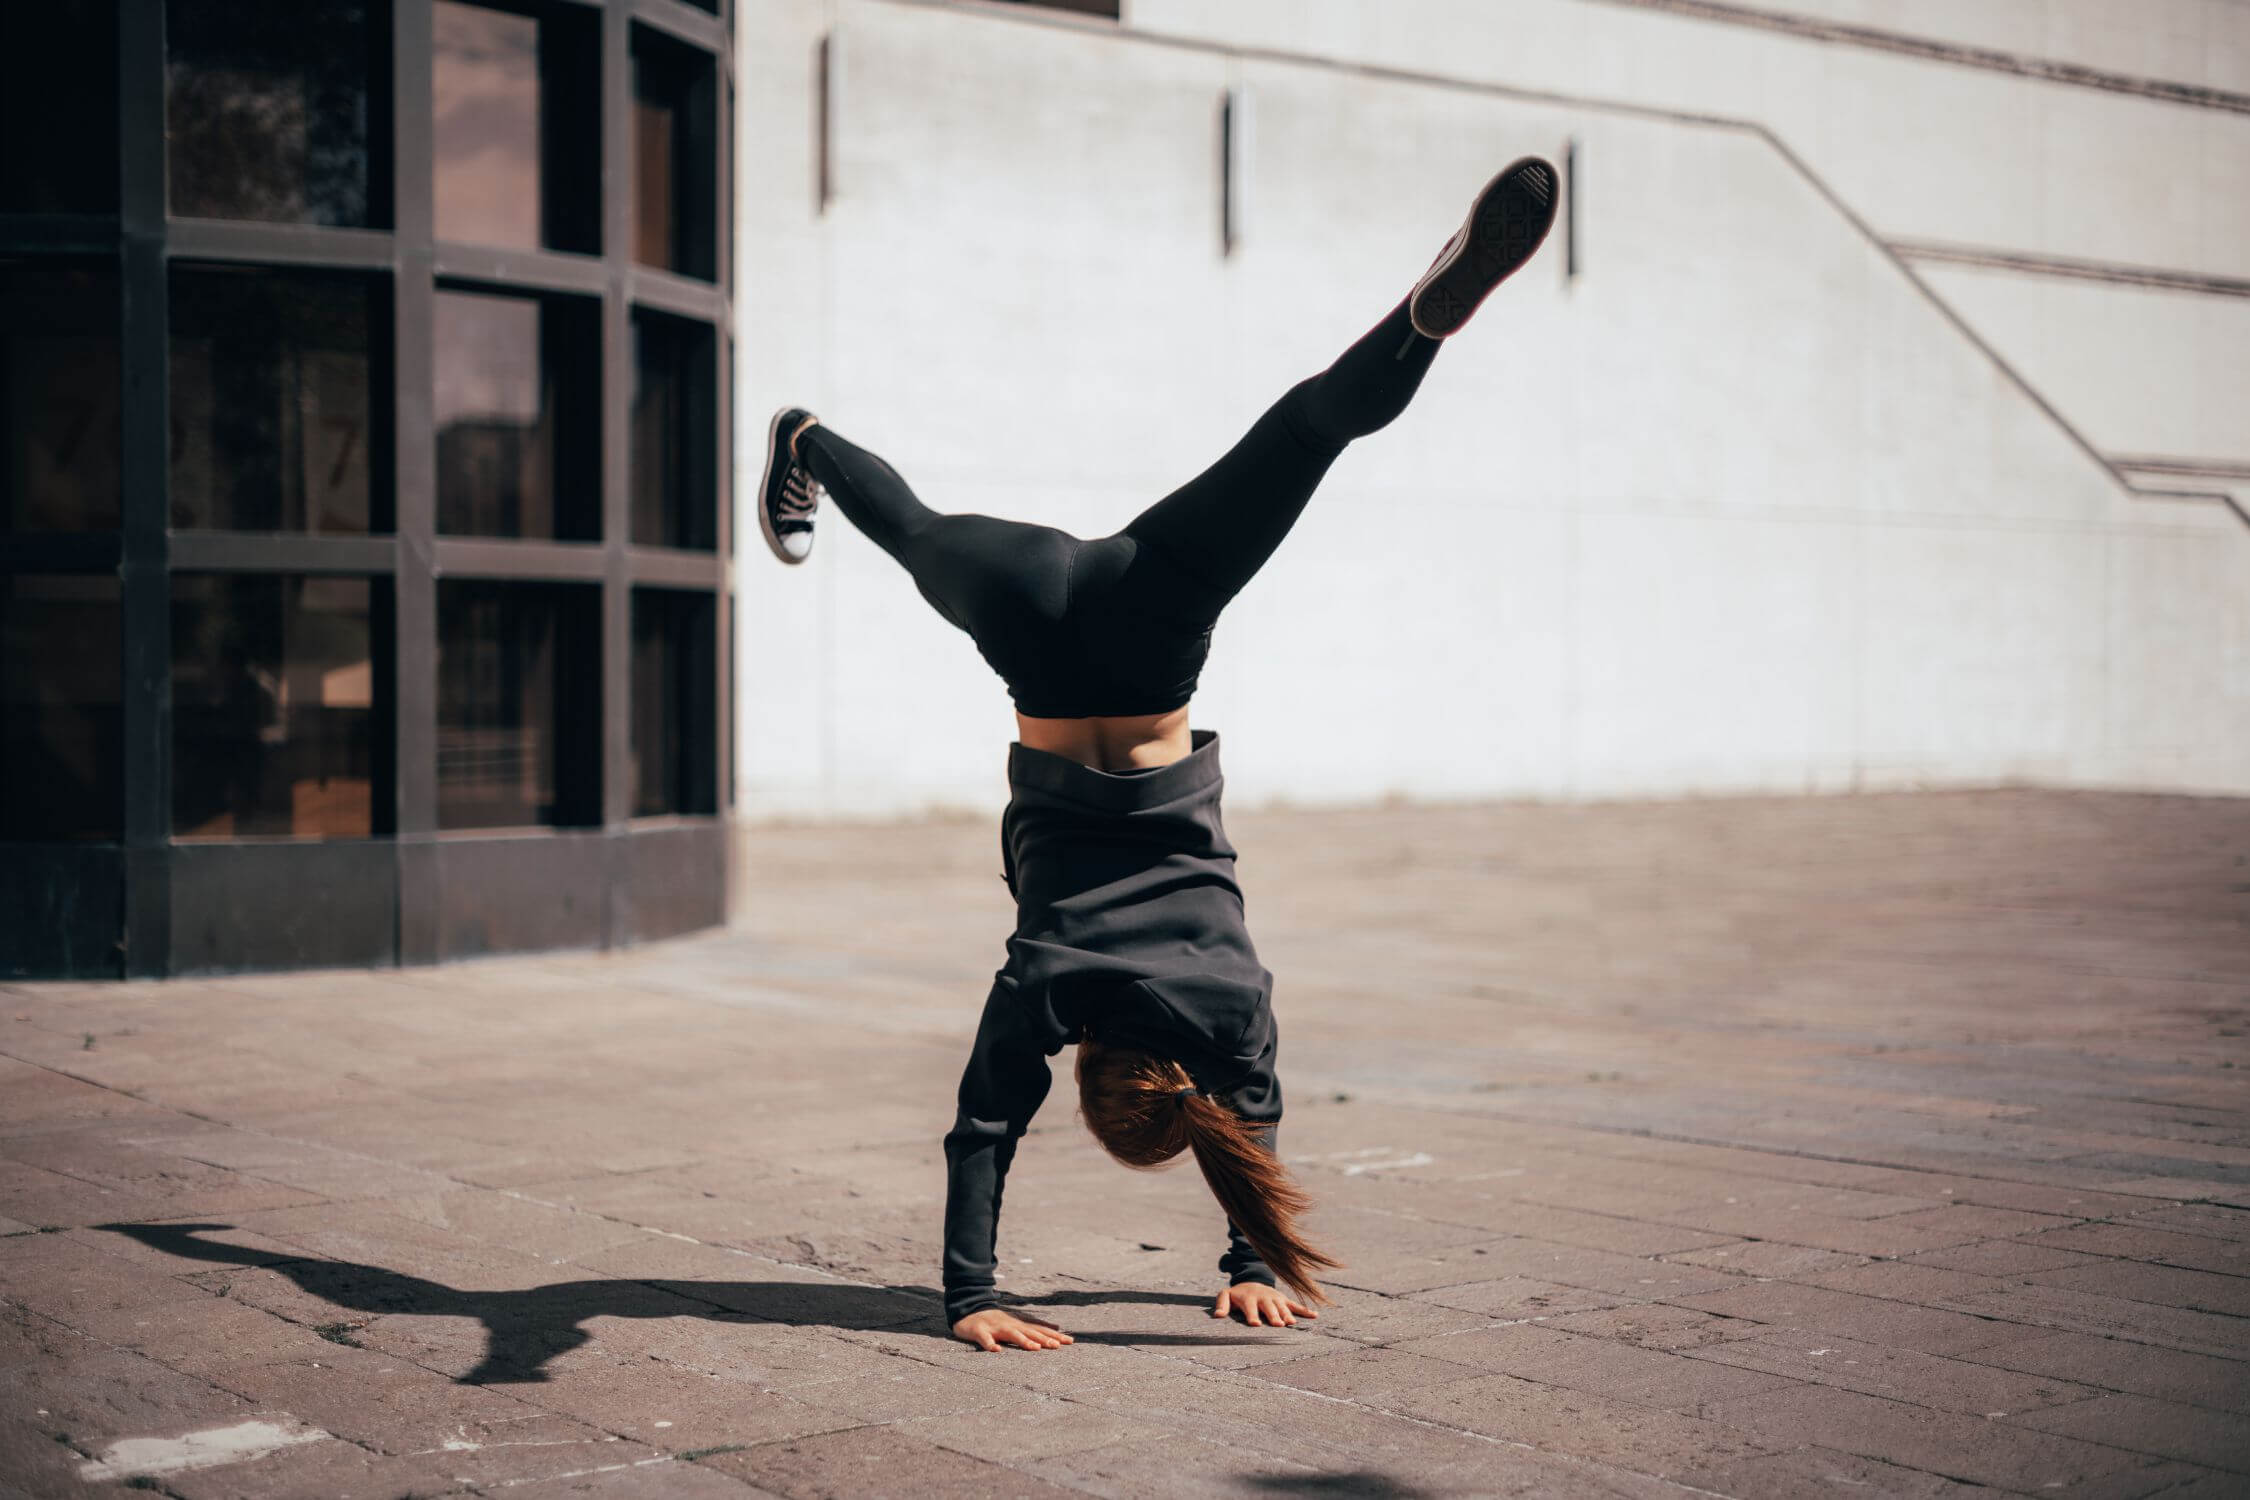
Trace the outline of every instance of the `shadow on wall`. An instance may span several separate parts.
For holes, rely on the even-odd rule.
[[[473,1318],[487,1330],[487,1351],[477,1367],[456,1379],[461,1384],[545,1382],[547,1362],[588,1342],[583,1324],[593,1317],[702,1317],[713,1321],[892,1330],[950,1341],[936,1290],[919,1286],[875,1287],[833,1282],[671,1280],[665,1278],[578,1280],[519,1290],[471,1291],[375,1266],[333,1259],[285,1256],[197,1237],[234,1226],[214,1223],[112,1224],[94,1226],[183,1259],[275,1272],[309,1295],[345,1311],[374,1315],[403,1314]],[[1077,1342],[1151,1346],[1258,1344],[1261,1338],[1110,1331],[1075,1334]],[[1023,1300],[1024,1305],[1089,1305],[1097,1302],[1208,1305],[1208,1298],[1185,1294],[1125,1291],[1114,1293],[1065,1292]],[[325,1337],[348,1343],[356,1325],[344,1321],[319,1328]],[[1402,1497],[1406,1491],[1382,1489],[1338,1492]]]

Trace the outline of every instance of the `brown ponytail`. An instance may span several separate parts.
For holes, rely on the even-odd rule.
[[[1315,1269],[1338,1268],[1342,1264],[1305,1241],[1295,1223],[1312,1202],[1245,1122],[1222,1104],[1195,1091],[1191,1078],[1177,1062],[1134,1049],[1105,1046],[1089,1040],[1079,1046],[1076,1067],[1082,1115],[1091,1133],[1116,1160],[1135,1169],[1157,1169],[1189,1150],[1219,1204],[1278,1278],[1310,1303],[1325,1305],[1331,1301],[1314,1279]]]

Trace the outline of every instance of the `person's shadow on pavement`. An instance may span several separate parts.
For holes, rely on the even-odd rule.
[[[859,1329],[895,1329],[947,1339],[938,1292],[921,1286],[873,1287],[827,1282],[681,1280],[668,1278],[575,1280],[519,1290],[470,1291],[360,1262],[290,1256],[198,1238],[199,1232],[232,1229],[221,1223],[153,1224],[112,1223],[94,1226],[180,1258],[279,1273],[307,1294],[345,1310],[362,1313],[451,1316],[477,1319],[487,1331],[487,1353],[459,1384],[546,1382],[545,1363],[589,1341],[583,1323],[595,1317],[701,1316],[715,1321],[768,1322]],[[1029,1304],[1086,1305],[1094,1300],[1202,1304],[1208,1299],[1185,1294],[1064,1292],[1026,1300]],[[1083,1343],[1220,1343],[1241,1341],[1179,1334],[1076,1334]]]

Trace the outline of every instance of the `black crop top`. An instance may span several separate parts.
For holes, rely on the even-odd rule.
[[[961,1083],[955,1124],[945,1141],[949,1173],[944,1274],[948,1321],[1001,1302],[995,1284],[996,1238],[1002,1188],[1016,1145],[1051,1086],[1047,1058],[1090,1033],[1179,1061],[1198,1085],[1254,1124],[1273,1126],[1281,1115],[1270,973],[1259,962],[1246,930],[1232,847],[1219,820],[1220,778],[1216,732],[1196,729],[1188,757],[1139,774],[1111,774],[1020,744],[1010,747],[1011,799],[1003,819],[1003,867],[1019,909],[1007,965],[996,975]],[[1232,1224],[1220,1269],[1234,1282],[1274,1279]]]

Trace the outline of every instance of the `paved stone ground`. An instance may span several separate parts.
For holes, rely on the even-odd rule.
[[[1097,1155],[1059,1094],[1020,1159],[1005,1227],[1006,1284],[1080,1336],[1068,1351],[984,1355],[945,1340],[932,1294],[949,1092],[1008,917],[988,823],[762,831],[746,838],[737,929],[628,954],[150,985],[13,987],[0,1012],[0,1491],[62,1496],[131,1482],[179,1496],[1366,1495],[1960,1494],[2207,1497],[2250,1491],[2250,802],[2006,793],[1234,816],[1255,929],[1279,986],[1292,1104],[1283,1148],[1322,1199],[1316,1229],[1348,1262],[1331,1315],[1296,1333],[1218,1325],[1205,1316],[1220,1226],[1193,1173],[1127,1174]]]

